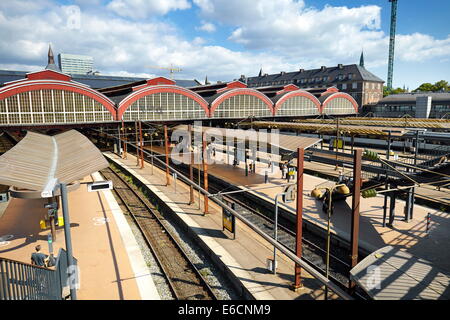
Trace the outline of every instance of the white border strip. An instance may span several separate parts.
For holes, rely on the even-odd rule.
[[[110,208],[115,220],[130,262],[140,294],[142,300],[162,300],[157,290],[149,270],[146,264],[139,246],[123,214],[123,213],[114,197],[111,190],[101,190]],[[102,181],[104,180],[98,172],[92,174],[94,181]]]
[[[241,279],[242,284],[248,289],[255,299],[262,300],[275,300],[275,297],[263,289],[264,285],[246,281],[245,279],[254,280],[250,273],[243,268],[230,254],[226,249],[221,246],[218,242],[209,236],[205,235],[197,234],[200,239],[228,266],[238,279]],[[119,165],[126,168],[129,172],[143,183],[158,197],[164,202],[191,228],[199,228],[201,227],[176,204],[161,191],[150,183],[149,181],[134,170],[130,168],[125,164],[112,157],[111,155],[104,153],[104,155]]]

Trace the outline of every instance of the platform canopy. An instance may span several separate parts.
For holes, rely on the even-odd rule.
[[[298,148],[302,148],[306,149],[319,143],[323,139],[307,137],[274,133],[268,133],[263,131],[236,129],[230,129],[214,127],[197,126],[193,126],[192,130],[197,133],[201,131],[206,132],[207,136],[220,137],[224,143],[233,137],[249,143],[259,143],[257,144],[265,143],[273,148],[274,147],[290,152],[296,152]],[[178,125],[173,129],[175,130],[188,131],[188,125]]]
[[[7,152],[0,156],[0,184],[12,186],[17,188],[43,192],[56,182],[69,184],[81,179],[99,170],[106,168],[109,164],[102,154],[90,140],[76,130],[72,130],[53,136],[45,135],[33,132],[28,132],[26,136],[20,142]]]
[[[372,253],[365,258],[350,271],[351,279],[357,283],[369,296],[376,300],[450,300],[450,276],[437,268],[430,262],[412,255],[400,249],[390,246],[386,246]]]

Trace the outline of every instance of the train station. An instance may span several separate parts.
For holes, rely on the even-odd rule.
[[[50,44],[45,62],[27,71],[0,70],[0,300],[43,301],[133,300],[184,303],[178,314],[193,315],[189,308],[217,303],[251,303],[259,316],[274,301],[300,301],[450,300],[450,103],[448,82],[423,83],[434,92],[411,92],[405,88],[396,95],[392,84],[397,10],[397,0],[388,0],[391,11],[387,84],[368,69],[373,48],[358,52],[359,64],[347,64],[323,57],[325,48],[312,48],[316,55],[307,59],[295,52],[296,60],[304,59],[299,70],[267,74],[261,68],[258,76],[245,77],[235,64],[207,68],[197,47],[208,40],[196,36],[194,45],[183,43],[178,50],[191,50],[196,70],[177,80],[172,76],[182,68],[147,66],[129,52],[128,42],[102,50],[111,50],[111,57],[102,56],[117,65],[118,70],[138,70],[130,65],[139,64],[140,72],[112,71],[102,75],[93,68],[93,57],[83,54],[60,53],[58,66]],[[141,41],[140,31],[152,38],[151,23],[134,35],[141,16],[127,9],[127,1],[110,1],[101,15],[114,18],[115,30]],[[231,68],[241,76],[233,80],[200,83],[193,77],[212,68]],[[12,52],[1,63],[2,68],[21,55],[40,56],[48,46],[21,39],[31,48],[27,53]],[[230,50],[238,55],[243,71],[254,67],[251,60],[265,59],[266,51],[252,51],[252,55]],[[338,59],[354,57],[354,48],[334,40],[329,46]],[[377,13],[362,24],[362,33],[381,32]],[[146,58],[163,53],[176,61],[179,53],[155,46]],[[195,32],[206,31],[212,39],[216,26],[203,19]],[[238,38],[247,31],[242,25],[231,34],[244,49],[249,41]],[[64,36],[81,28],[72,20],[59,29]],[[292,1],[307,14],[317,10],[299,1]],[[200,11],[208,5],[181,1],[177,6],[197,6]],[[143,73],[155,68],[168,70],[170,75]],[[171,16],[166,21],[155,29],[172,29]],[[93,9],[75,1],[84,7],[83,19],[87,18]],[[264,35],[276,46],[279,35]],[[278,66],[293,66],[285,55]],[[334,65],[303,69],[325,61]],[[298,51],[283,43],[283,51]],[[45,19],[64,20],[50,14]],[[122,25],[130,11],[133,18]],[[268,9],[257,4],[258,13]],[[58,6],[62,11],[77,8]],[[204,13],[213,10],[212,1]],[[86,44],[73,44],[76,49]]]
[[[183,87],[164,77],[93,89],[54,69],[50,55],[47,68],[0,87],[1,165],[0,242],[0,298],[6,300],[224,300],[231,299],[274,300],[449,299],[450,270],[449,241],[449,120],[409,118],[358,118],[359,106],[351,96],[334,87],[306,90],[291,84],[249,88],[241,81]]]

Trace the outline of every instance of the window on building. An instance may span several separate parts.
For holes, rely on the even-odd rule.
[[[342,85],[342,90],[346,90],[347,89],[347,85],[348,84],[344,83]]]
[[[353,82],[352,85],[352,89],[357,89],[357,82]]]

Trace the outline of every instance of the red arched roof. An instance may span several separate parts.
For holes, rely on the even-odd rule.
[[[201,96],[194,92],[185,88],[173,85],[155,85],[157,86],[145,87],[134,92],[129,95],[119,103],[118,110],[118,119],[120,120],[123,114],[129,106],[139,99],[145,96],[164,92],[177,93],[188,97],[198,102],[205,111],[206,116],[209,117],[209,113],[208,104]]]
[[[314,103],[317,108],[319,114],[321,110],[321,106],[320,102],[315,96],[308,92],[303,90],[296,90],[287,93],[280,99],[275,103],[274,110],[274,115],[276,115],[277,110],[281,107],[284,102],[289,99],[297,96],[301,96],[305,97],[309,99]]]
[[[337,92],[339,93],[334,93],[327,97],[322,104],[321,114],[329,102],[337,98],[343,98],[349,100],[352,104],[354,108],[356,113],[358,113],[358,105],[355,99],[350,95],[344,92]]]
[[[236,89],[232,89],[223,93],[213,101],[212,100],[210,112],[211,116],[212,117],[215,110],[222,102],[228,98],[238,95],[251,95],[256,97],[263,101],[267,106],[272,114],[273,114],[273,104],[271,100],[265,95],[258,91],[254,89],[246,88],[238,88]]]
[[[112,115],[114,120],[116,120],[116,109],[114,103],[110,99],[99,92],[79,83],[54,80],[32,80],[30,81],[23,81],[11,84],[0,88],[0,100],[25,92],[39,90],[60,90],[69,91],[81,94],[93,99],[103,105]]]

